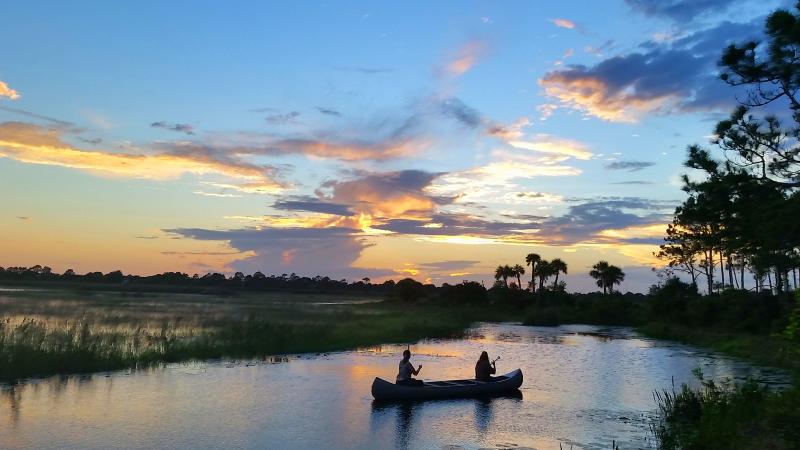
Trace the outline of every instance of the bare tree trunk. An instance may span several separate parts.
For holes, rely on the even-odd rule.
[[[734,272],[731,255],[729,253],[727,256],[727,265],[729,284],[733,287],[735,282],[736,284],[735,288],[737,289],[739,288],[738,283],[738,279],[737,281],[734,277]]]
[[[721,290],[724,290],[725,286],[725,269],[724,264],[723,255],[722,251],[719,252],[720,260],[720,265],[721,285]]]
[[[768,270],[767,272],[767,276],[770,293],[774,292],[773,291],[773,286],[772,279],[771,270]]]
[[[741,259],[740,275],[741,281],[741,287],[744,291],[745,287],[745,261],[743,257]]]
[[[797,274],[797,270],[795,267],[793,270],[792,268],[793,282],[793,289],[796,290],[797,290],[798,281]]]

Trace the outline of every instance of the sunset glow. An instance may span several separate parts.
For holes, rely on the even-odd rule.
[[[731,110],[736,95],[716,77],[715,56],[734,34],[739,40],[758,35],[767,6],[760,13],[722,14],[683,23],[622,0],[588,8],[583,2],[426,4],[424,17],[410,4],[332,3],[292,9],[289,4],[209,5],[186,12],[179,4],[158,3],[156,16],[133,3],[51,4],[44,19],[33,5],[15,4],[0,32],[5,51],[0,61],[0,187],[3,191],[0,266],[47,265],[60,273],[66,270],[150,274],[168,271],[317,275],[377,282],[409,276],[438,284],[469,279],[491,283],[497,264],[522,264],[528,252],[564,259],[571,269],[563,278],[575,292],[597,289],[586,273],[595,261],[606,258],[629,273],[620,290],[646,291],[660,262],[653,257],[673,210],[683,197],[678,181],[687,145],[707,142],[711,119]],[[100,18],[87,28],[81,17]],[[35,27],[41,38],[26,38]]]

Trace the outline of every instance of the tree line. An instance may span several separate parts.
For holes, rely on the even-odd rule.
[[[683,272],[696,284],[704,280],[708,294],[726,289],[768,290],[779,295],[797,287],[800,262],[800,120],[800,18],[797,11],[777,10],[766,21],[766,42],[750,42],[730,45],[725,49],[719,62],[722,80],[733,86],[747,87],[747,94],[728,118],[717,123],[712,142],[722,157],[717,159],[710,150],[697,145],[690,146],[685,166],[694,170],[696,176],[682,175],[682,188],[689,196],[675,211],[666,233],[665,242],[655,255],[668,263],[667,270]]]
[[[530,269],[531,278],[526,288],[522,288],[521,278],[526,272],[526,268],[519,264],[511,265],[499,265],[495,270],[494,276],[496,281],[496,286],[508,289],[523,290],[529,290],[533,293],[549,291],[558,292],[566,292],[566,284],[563,280],[559,282],[559,275],[568,273],[568,266],[561,258],[556,258],[551,261],[546,260],[536,253],[526,254],[525,263]],[[618,267],[610,264],[606,261],[598,261],[588,274],[595,279],[598,287],[602,288],[604,294],[613,292],[613,286],[622,282],[625,276],[624,272]],[[509,278],[516,278],[517,282],[509,284]],[[546,284],[550,278],[554,278],[551,285]]]

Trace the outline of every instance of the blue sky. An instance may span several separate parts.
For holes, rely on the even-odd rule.
[[[587,269],[600,258],[622,266],[629,275],[622,289],[641,291],[656,279],[649,269],[659,264],[651,258],[672,210],[683,197],[678,181],[687,144],[707,143],[714,124],[734,107],[736,92],[716,78],[716,62],[725,44],[760,37],[764,16],[783,3],[724,0],[622,0],[603,2],[406,2],[399,4],[356,2],[136,2],[19,2],[5,7],[0,37],[0,186],[6,194],[0,223],[5,231],[0,265],[50,264],[53,268],[148,273],[177,270],[193,273],[242,270],[382,280],[410,275],[438,284],[466,279],[490,280],[495,265],[521,263],[530,251],[563,259],[571,266],[567,281],[574,290],[593,290]]]

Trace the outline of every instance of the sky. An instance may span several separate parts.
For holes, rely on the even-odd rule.
[[[318,275],[377,282],[408,277],[435,284],[477,280],[490,284],[498,264],[523,264],[528,252],[567,262],[569,291],[597,290],[587,271],[600,259],[624,269],[623,291],[643,292],[658,279],[652,269],[664,264],[653,257],[675,208],[685,197],[679,182],[687,145],[709,143],[715,122],[731,113],[738,92],[718,79],[717,61],[726,44],[762,38],[764,17],[786,1],[712,0],[609,0],[601,2],[558,1],[394,2],[223,2],[219,1],[65,2],[14,2],[3,7],[0,41],[0,266],[48,265],[58,272],[120,271],[144,275],[168,271]]]

